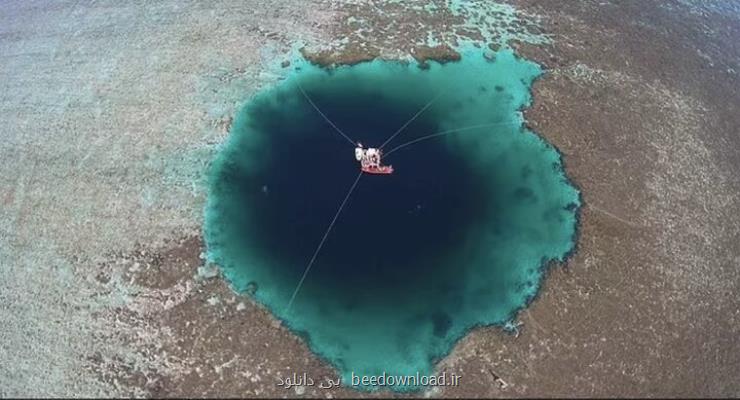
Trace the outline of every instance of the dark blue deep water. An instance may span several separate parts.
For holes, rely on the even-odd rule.
[[[431,374],[434,360],[448,353],[456,341],[474,326],[505,323],[535,296],[548,261],[561,261],[574,247],[579,192],[566,180],[558,151],[524,127],[520,110],[530,103],[530,85],[541,72],[538,66],[503,50],[491,61],[474,52],[465,53],[462,61],[422,69],[415,65],[379,61],[326,71],[303,62],[285,81],[260,93],[243,108],[212,168],[205,230],[209,259],[220,265],[234,289],[249,293],[308,341],[310,348],[333,364],[347,380],[350,374]],[[389,176],[362,175],[289,310],[286,306],[315,249],[359,172],[352,145],[329,125],[301,93],[301,88],[337,127],[353,139],[377,147],[433,99],[437,99],[387,146],[385,163],[394,165],[395,173]],[[439,136],[394,150],[397,146],[426,135],[460,128],[466,130]]]

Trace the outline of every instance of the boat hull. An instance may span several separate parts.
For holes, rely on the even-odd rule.
[[[363,167],[361,168],[362,172],[370,174],[378,174],[383,175],[388,174],[392,174],[394,170],[392,166],[381,166],[379,167]]]

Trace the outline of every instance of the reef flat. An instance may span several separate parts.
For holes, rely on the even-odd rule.
[[[471,330],[435,368],[462,376],[460,385],[440,387],[421,394],[443,398],[556,397],[735,397],[739,396],[740,278],[740,162],[739,3],[722,0],[664,0],[652,2],[494,1],[250,1],[248,7],[232,1],[188,2],[166,0],[155,2],[5,2],[0,17],[0,116],[4,122],[0,153],[0,296],[4,329],[0,329],[0,397],[306,397],[361,398],[378,396],[343,386],[327,390],[316,386],[284,388],[279,380],[303,371],[318,382],[337,378],[337,371],[258,302],[237,293],[206,263],[202,232],[209,167],[245,101],[282,75],[267,64],[284,61],[293,43],[304,43],[306,56],[326,66],[373,60],[456,60],[459,41],[472,39],[483,49],[496,49],[506,41],[518,54],[541,65],[545,73],[532,85],[532,106],[524,110],[527,124],[561,152],[567,176],[582,191],[578,247],[562,268],[551,268],[532,302],[517,315],[515,336],[494,327]],[[387,158],[399,169],[404,149]],[[315,273],[327,261],[322,250]]]

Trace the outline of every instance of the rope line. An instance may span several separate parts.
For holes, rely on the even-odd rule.
[[[309,272],[328,236],[343,209],[358,183],[364,172],[360,172],[354,182],[333,218],[324,235],[314,253],[291,297],[286,308],[286,313],[289,311],[297,295]]]
[[[504,123],[501,122],[497,123],[493,123],[474,125],[466,127],[450,130],[439,132],[421,137],[404,143],[393,148],[384,154],[384,157],[387,157],[394,152],[403,148],[422,141],[433,138],[453,133],[456,133],[480,128],[497,126],[502,125],[510,125],[521,124],[521,122],[508,122]]]
[[[441,91],[422,108],[409,120],[403,125],[392,135],[384,142],[380,145],[379,149],[381,149],[388,143],[392,140],[399,134],[412,122],[428,108],[444,93]]]
[[[296,81],[297,84],[301,92],[306,99],[318,113],[322,116],[324,120],[328,123],[341,135],[349,142],[354,146],[356,145],[355,141],[354,141],[334,124],[318,107],[312,100],[305,91],[302,87],[300,83]]]

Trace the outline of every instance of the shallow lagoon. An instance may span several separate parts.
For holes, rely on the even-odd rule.
[[[332,363],[347,382],[351,373],[364,375],[433,373],[433,361],[447,354],[458,339],[474,326],[506,323],[536,295],[547,263],[562,260],[574,248],[579,193],[565,178],[559,154],[554,148],[524,126],[520,110],[529,104],[531,83],[542,73],[538,66],[504,50],[486,58],[481,51],[466,51],[459,63],[430,63],[426,69],[414,64],[378,61],[326,70],[305,63],[295,64],[289,78],[254,97],[237,116],[228,141],[212,164],[205,232],[209,260],[218,264],[236,290],[249,293],[306,340],[312,350]],[[386,146],[385,164],[393,164],[396,172],[389,176],[362,176],[325,243],[291,308],[287,309],[289,299],[322,236],[359,172],[353,147],[328,124],[300,92],[301,88],[345,134],[369,146],[378,146],[434,98],[433,103]],[[394,151],[394,147],[433,133],[479,126],[421,141]]]

